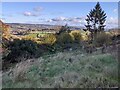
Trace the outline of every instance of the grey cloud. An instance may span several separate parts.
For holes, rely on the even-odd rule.
[[[76,25],[84,25],[85,23],[85,18],[83,17],[66,17],[68,18],[64,17],[60,16],[62,17],[53,18],[48,20],[46,20],[46,22],[58,24],[62,24],[66,23]]]

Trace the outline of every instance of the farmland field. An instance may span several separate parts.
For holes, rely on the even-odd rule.
[[[51,33],[47,32],[38,31],[36,32],[30,32],[29,34],[25,35],[26,37],[37,38],[37,35],[43,37],[45,37],[43,36]]]

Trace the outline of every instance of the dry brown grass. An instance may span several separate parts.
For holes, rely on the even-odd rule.
[[[27,79],[26,74],[25,76],[26,73],[29,69],[34,63],[34,60],[32,59],[28,59],[30,60],[19,62],[21,63],[18,63],[12,71],[13,71],[13,80],[14,82],[19,81],[23,81]]]

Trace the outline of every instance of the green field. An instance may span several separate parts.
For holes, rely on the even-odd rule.
[[[47,33],[38,32],[36,33],[30,33],[25,36],[27,37],[36,38],[39,33],[39,36],[43,36],[47,34]]]

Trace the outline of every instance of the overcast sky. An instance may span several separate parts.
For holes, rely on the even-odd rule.
[[[2,5],[2,13],[0,15],[1,18],[4,22],[9,23],[26,23],[43,24],[52,24],[63,25],[67,23],[68,25],[77,26],[84,26],[86,22],[85,21],[86,16],[89,12],[92,8],[93,9],[96,4],[96,2],[74,2],[76,3],[70,2],[57,2],[59,3],[51,2],[3,2]],[[116,2],[100,2],[102,8],[105,12],[107,15],[106,27],[112,28],[113,27],[117,27],[118,23],[118,3]]]

